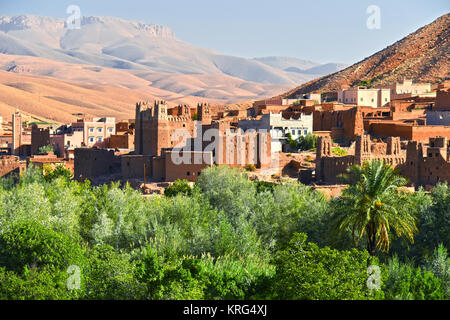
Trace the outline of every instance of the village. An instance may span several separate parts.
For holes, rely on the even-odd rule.
[[[0,176],[22,172],[31,163],[38,166],[62,164],[71,170],[76,180],[88,179],[98,184],[114,181],[128,182],[146,194],[160,193],[178,178],[194,182],[204,168],[217,165],[245,168],[252,179],[276,182],[283,178],[293,179],[323,191],[329,196],[339,196],[342,186],[339,177],[350,166],[370,160],[383,160],[396,167],[403,176],[408,177],[410,188],[431,187],[442,181],[450,182],[450,81],[435,85],[405,80],[384,86],[367,87],[361,85],[328,92],[311,92],[306,94],[255,101],[251,107],[243,110],[200,103],[195,108],[184,104],[170,109],[164,101],[137,102],[135,118],[117,120],[113,117],[93,118],[80,117],[77,121],[60,126],[25,122],[19,109],[12,116],[10,122],[0,118]],[[316,145],[308,150],[300,150],[294,141],[307,136],[316,136]]]

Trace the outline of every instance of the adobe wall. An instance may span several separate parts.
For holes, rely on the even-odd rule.
[[[50,133],[49,129],[38,128],[36,124],[32,126],[31,141],[31,151],[32,155],[37,154],[40,148],[44,146],[46,146],[50,144]]]
[[[364,122],[366,130],[372,135],[385,137],[390,136],[400,137],[408,140],[412,140],[413,136],[413,130],[411,124],[405,124],[400,122],[396,122],[379,120],[365,120]]]
[[[171,141],[176,130],[186,130],[191,137],[195,136],[194,123],[192,120],[189,107],[183,105],[183,112],[181,116],[174,116],[168,115],[167,106],[164,101],[156,101],[152,107],[147,103],[141,102],[136,105],[135,138],[135,150],[137,154],[160,156],[162,149],[174,147],[181,141],[185,139],[185,137],[177,141]]]
[[[99,149],[83,148],[75,148],[74,173],[74,179],[91,179],[95,178],[99,176],[110,174],[120,171],[120,163],[116,158],[113,151],[103,150]]]
[[[356,136],[364,133],[364,127],[363,120],[362,109],[358,107],[355,107],[350,109],[344,110],[317,110],[313,112],[313,131],[331,131],[335,128],[343,128],[343,136],[348,139],[354,140]]]
[[[438,90],[436,93],[436,101],[435,105],[434,110],[439,111],[450,111],[450,90],[448,89],[446,90]]]
[[[178,164],[173,161],[172,156],[187,156],[184,152],[174,154],[170,151],[165,151],[165,180],[170,182],[174,181],[178,179],[185,179],[189,181],[196,181],[197,177],[200,175],[202,170],[208,167],[211,167],[213,162],[212,156],[212,152],[188,152],[189,156],[189,160],[188,163],[184,163]],[[195,163],[195,158],[201,159],[201,162]]]
[[[125,134],[123,135],[112,135],[110,136],[108,146],[109,144],[109,148],[118,149],[134,149],[134,135]]]
[[[121,158],[121,168],[122,178],[126,179],[137,178],[143,179],[144,175],[144,164],[145,166],[145,173],[146,177],[150,178],[152,174],[151,169],[152,171],[151,161],[150,156],[140,155],[122,155]]]
[[[413,126],[412,129],[412,138],[411,140],[424,142],[428,142],[430,138],[439,136],[444,137],[445,137],[450,140],[450,127],[442,126]]]
[[[21,167],[19,159],[19,157],[15,156],[0,156],[0,177],[3,177],[13,172],[20,172]]]
[[[402,174],[410,180],[410,183],[416,186],[421,186],[434,185],[439,182],[446,181],[450,184],[450,148],[448,144],[448,139],[443,137],[431,138],[430,141],[429,146],[426,147],[421,143],[414,141],[409,142],[407,148],[407,157],[405,163],[400,168]]]

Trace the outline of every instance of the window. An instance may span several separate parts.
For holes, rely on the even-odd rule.
[[[113,133],[114,129],[112,128],[108,128],[108,131],[109,133]]]
[[[302,133],[302,131],[300,130],[298,130],[298,135],[301,135]]]
[[[94,128],[92,127],[90,127],[89,130],[90,133],[94,133]]]
[[[362,98],[361,96],[360,101],[363,102],[363,97]]]
[[[89,137],[89,143],[94,143],[94,137]]]
[[[190,176],[190,171],[188,171],[187,174],[187,176]]]
[[[103,141],[103,137],[97,137],[97,142],[102,142]]]
[[[371,102],[374,102],[374,99],[372,97]]]
[[[385,102],[389,101],[387,100],[389,99],[385,98]]]
[[[292,131],[292,135],[295,135],[295,130],[290,130]]]
[[[100,128],[97,128],[98,133],[102,133],[103,132],[103,128],[99,127]]]
[[[304,135],[307,135],[308,134],[308,130],[306,128],[304,131]]]

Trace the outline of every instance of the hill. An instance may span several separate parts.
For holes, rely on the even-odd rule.
[[[397,81],[407,78],[419,82],[427,82],[438,83],[449,79],[450,56],[449,49],[450,13],[440,17],[433,22],[421,28],[390,46],[359,62],[343,70],[306,83],[282,95],[284,97],[294,97],[298,94],[319,90],[335,90],[345,86],[357,85],[362,80],[370,80],[372,84],[383,84]]]

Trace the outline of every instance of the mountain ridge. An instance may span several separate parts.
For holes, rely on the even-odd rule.
[[[279,96],[282,97],[294,97],[299,94],[324,90],[336,90],[344,86],[355,86],[362,80],[370,80],[375,85],[398,81],[408,78],[418,82],[426,82],[437,83],[450,79],[449,73],[450,63],[449,37],[450,29],[450,14],[445,14],[426,26],[422,27],[391,45],[356,63],[340,71],[307,82]]]

